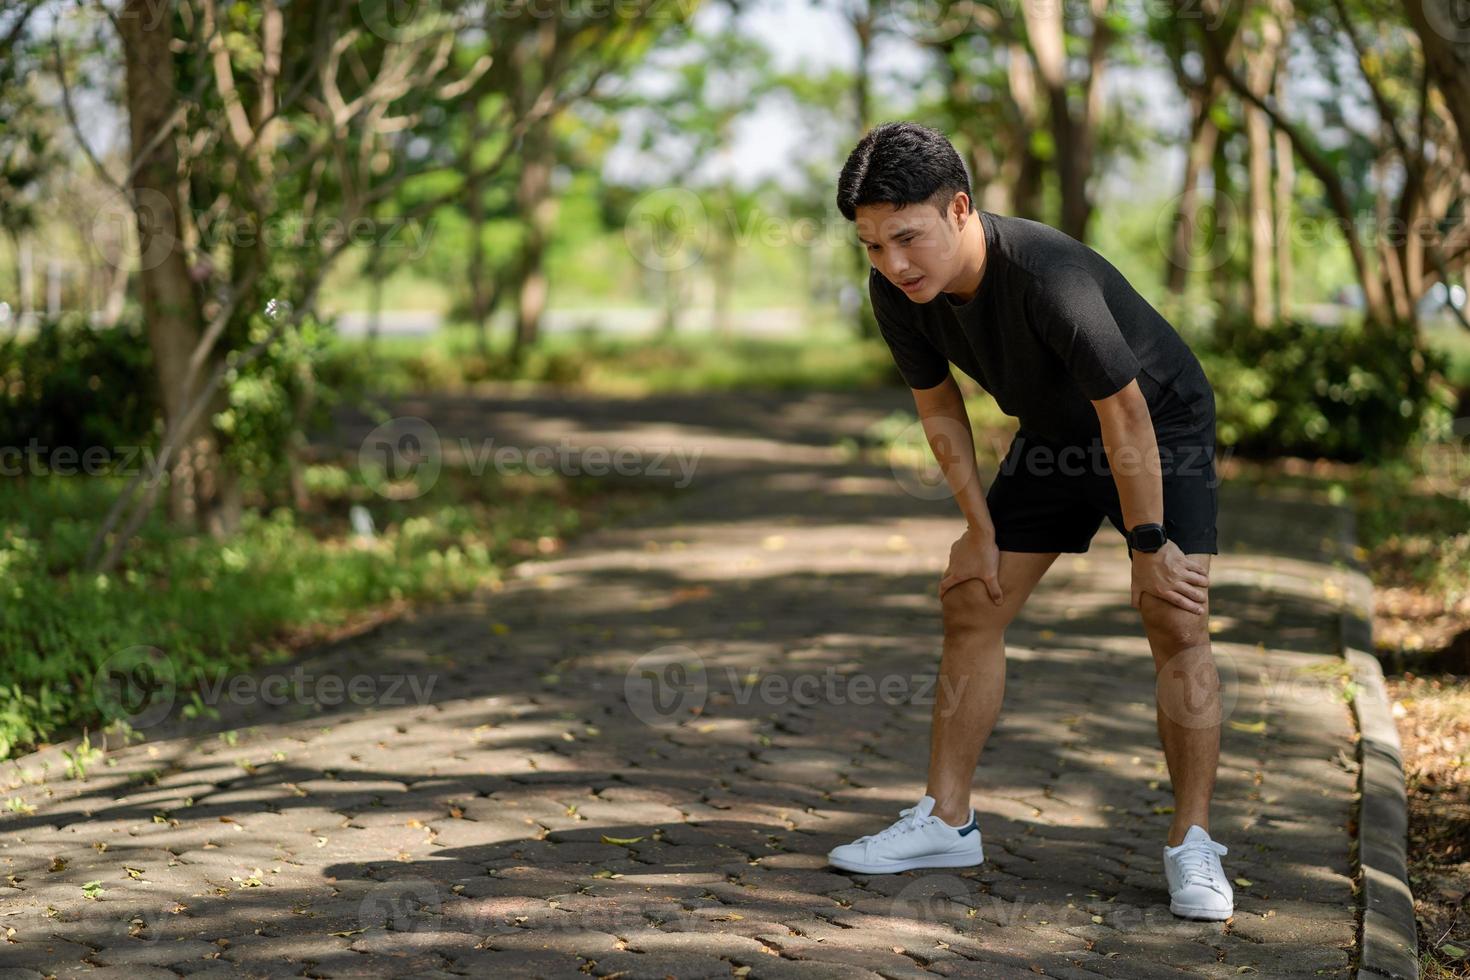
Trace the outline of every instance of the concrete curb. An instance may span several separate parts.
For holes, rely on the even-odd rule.
[[[1361,879],[1362,924],[1358,980],[1419,980],[1416,919],[1407,870],[1407,800],[1400,739],[1391,712],[1380,663],[1373,654],[1372,624],[1373,586],[1354,557],[1356,530],[1352,513],[1344,508],[1340,539],[1345,547],[1340,639],[1343,656],[1351,668],[1355,691],[1352,702],[1358,724],[1359,800],[1356,847]]]

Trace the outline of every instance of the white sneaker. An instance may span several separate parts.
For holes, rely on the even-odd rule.
[[[917,868],[948,868],[980,865],[983,861],[981,834],[972,808],[967,826],[956,828],[931,814],[936,800],[925,794],[915,806],[901,810],[901,819],[877,834],[860,837],[851,843],[835,847],[827,855],[830,864],[841,869],[866,874],[894,873]]]
[[[1175,915],[1187,918],[1223,921],[1233,916],[1233,890],[1222,868],[1220,857],[1228,853],[1227,847],[1212,840],[1208,832],[1198,825],[1191,825],[1180,845],[1164,848],[1164,868],[1171,898],[1170,909]]]

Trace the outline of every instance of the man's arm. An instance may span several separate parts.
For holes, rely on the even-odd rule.
[[[1112,396],[1092,401],[1099,417],[1103,442],[1119,496],[1125,529],[1131,529],[1142,523],[1164,523],[1162,472],[1156,435],[1145,398],[1135,378]],[[1183,554],[1174,542],[1168,541],[1157,553],[1133,553],[1132,605],[1140,609],[1142,592],[1148,592],[1191,613],[1203,613],[1208,572]]]
[[[972,431],[962,394],[953,376],[929,389],[912,389],[917,409],[929,444],[951,490],[972,531],[985,538],[994,539],[994,529],[981,485]]]
[[[1135,378],[1112,396],[1092,402],[1099,417],[1102,437],[1119,495],[1125,528],[1131,529],[1142,523],[1163,523],[1162,475],[1156,436],[1146,400]]]
[[[972,432],[962,393],[951,375],[938,385],[925,389],[912,389],[918,413],[928,442],[956,501],[966,518],[967,530],[951,552],[951,562],[938,588],[941,599],[949,589],[971,578],[979,579],[996,605],[1002,604],[1003,594],[999,582],[999,554],[995,541],[995,531],[981,485]]]

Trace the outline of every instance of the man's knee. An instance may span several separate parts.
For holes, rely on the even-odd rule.
[[[1153,645],[1176,651],[1208,643],[1208,604],[1203,613],[1193,613],[1150,593],[1144,593],[1140,602],[1140,610],[1146,632]]]
[[[982,581],[975,579],[970,579],[951,587],[941,600],[945,635],[952,636],[1002,632],[1014,616],[1014,611],[1009,601],[996,606]]]

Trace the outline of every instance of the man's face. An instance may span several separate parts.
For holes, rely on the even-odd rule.
[[[955,206],[952,200],[950,211],[943,214],[930,203],[913,204],[898,208],[885,204],[862,205],[857,208],[855,218],[856,232],[866,251],[872,265],[885,277],[903,290],[911,301],[922,303],[932,299],[948,285],[957,273],[960,262],[958,232],[955,226]]]

